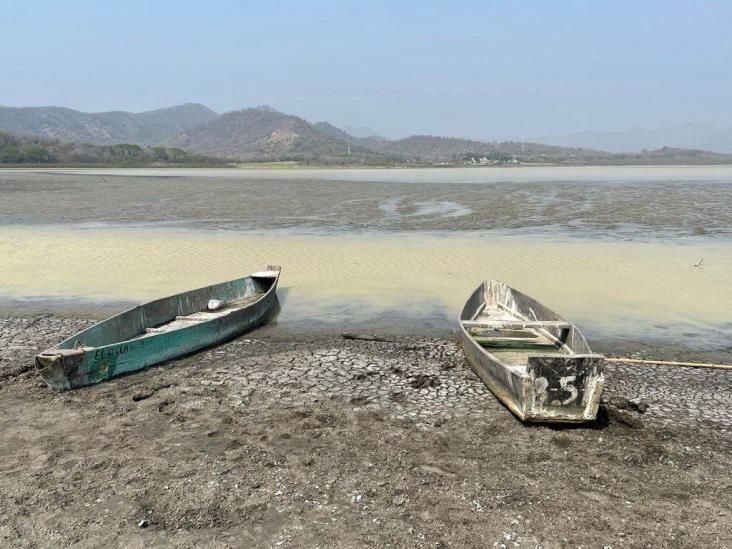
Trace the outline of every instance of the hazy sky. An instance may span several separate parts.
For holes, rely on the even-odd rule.
[[[635,126],[661,127],[694,120],[732,127],[732,1],[481,1],[472,2],[288,1],[64,1],[0,0],[0,106],[60,105],[90,111],[118,109],[140,111],[187,102],[201,102],[220,112],[263,104],[316,121],[325,119],[337,125],[364,125],[392,138],[417,133],[478,137],[537,136],[591,129],[624,129]]]

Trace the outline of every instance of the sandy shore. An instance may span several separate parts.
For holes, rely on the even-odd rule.
[[[406,337],[385,343],[344,340],[334,334],[297,335],[266,328],[207,351],[104,384],[63,394],[51,392],[31,368],[34,353],[89,324],[90,320],[55,316],[28,318],[0,317],[0,420],[2,424],[0,480],[0,539],[5,546],[133,546],[154,545],[234,547],[273,546],[309,547],[414,546],[433,547],[732,546],[731,446],[732,372],[609,364],[602,416],[595,424],[572,428],[526,427],[501,406],[469,369],[456,343],[449,339]],[[626,401],[638,397],[649,406],[643,414]]]

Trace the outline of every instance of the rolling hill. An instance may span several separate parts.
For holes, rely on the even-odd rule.
[[[313,124],[299,117],[283,113],[266,106],[262,106],[226,113],[208,122],[196,126],[174,137],[168,144],[203,154],[240,160],[282,160],[291,159],[332,161],[349,159],[365,161],[381,159],[383,155],[360,145],[357,138],[351,138],[343,131],[325,122]]]
[[[193,126],[209,121],[217,116],[215,112],[200,104],[191,103],[172,107],[139,113],[119,111],[96,113],[87,113],[63,107],[0,107],[0,131],[20,136],[28,136],[59,140],[66,142],[86,143],[98,145],[108,145],[120,143],[132,143],[140,145],[158,145]]]

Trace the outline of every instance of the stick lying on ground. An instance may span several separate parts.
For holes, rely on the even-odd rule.
[[[647,360],[627,358],[621,358],[605,358],[605,361],[609,362],[639,364],[652,364],[685,367],[703,368],[722,369],[728,369],[732,370],[732,364],[712,364],[706,363],[684,362],[653,360]]]
[[[357,334],[345,332],[341,334],[342,338],[352,340],[376,341],[377,342],[396,342],[397,340],[390,338],[382,337],[373,335],[363,334]]]

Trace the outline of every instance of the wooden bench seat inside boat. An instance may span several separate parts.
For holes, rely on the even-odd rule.
[[[479,344],[508,366],[522,372],[526,371],[529,355],[564,355],[571,354],[562,343],[572,325],[566,321],[547,321],[519,318],[506,307],[499,304],[488,304],[471,320],[461,320],[462,324]],[[546,328],[560,329],[560,338],[547,337]]]

